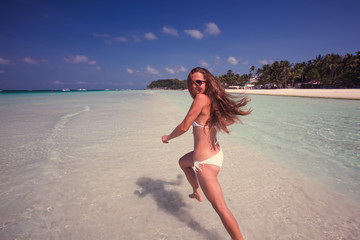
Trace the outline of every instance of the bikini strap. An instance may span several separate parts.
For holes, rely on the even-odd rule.
[[[205,164],[203,163],[198,161],[194,161],[194,164],[193,169],[196,171],[200,171],[198,170],[202,171],[202,170],[199,166],[199,165],[203,166]]]

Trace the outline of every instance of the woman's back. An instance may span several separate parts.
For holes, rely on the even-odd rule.
[[[194,144],[194,161],[201,161],[209,158],[213,156],[220,151],[220,147],[217,141],[217,129],[213,127],[211,128],[205,125],[207,121],[210,117],[211,101],[207,95],[201,94],[200,98],[203,103],[203,107],[201,112],[192,125],[193,126]]]

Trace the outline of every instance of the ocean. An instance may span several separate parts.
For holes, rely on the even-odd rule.
[[[193,223],[197,217],[206,219],[213,229],[218,229],[218,216],[209,217],[213,210],[206,208],[193,215],[186,211],[173,210],[155,195],[145,201],[137,188],[141,179],[154,184],[148,191],[158,191],[186,205],[176,191],[188,191],[188,186],[184,183],[184,190],[178,189],[176,184],[169,184],[170,190],[166,191],[163,185],[179,171],[176,160],[192,146],[192,137],[189,133],[165,146],[160,141],[162,135],[167,134],[185,117],[192,100],[188,92],[184,91],[128,91],[0,93],[0,239],[86,239],[193,239],[195,235],[200,239],[209,239],[209,231],[202,227],[188,229],[183,223]],[[221,133],[219,137],[225,148],[225,156],[239,156],[244,167],[226,157],[223,171],[232,176],[220,176],[225,186],[229,186],[238,172],[246,175],[246,163],[255,167],[238,187],[246,185],[261,189],[252,178],[260,178],[268,174],[278,174],[276,170],[255,164],[268,162],[275,166],[279,166],[309,183],[322,187],[349,201],[360,205],[360,101],[312,98],[250,95],[251,101],[248,106],[252,111],[251,115],[241,117],[243,123],[230,126],[230,134]],[[252,209],[249,205],[255,200],[249,195],[260,196],[255,190],[248,190],[248,198],[241,203],[231,199],[238,198],[238,190],[223,187],[236,213],[244,218],[241,226],[255,239],[261,238],[254,226],[264,226],[263,233],[276,234],[273,239],[305,239],[315,233],[292,235],[302,216],[294,216],[294,229],[280,229],[275,225],[261,222],[263,211],[273,215],[270,209],[275,209],[274,204],[282,205],[289,200],[285,196],[282,202],[267,204],[273,195],[284,196],[286,182],[290,175],[284,175],[274,180],[278,185],[272,189],[265,189],[263,202],[256,201]],[[355,223],[345,230],[339,229],[334,234],[326,228],[319,230],[324,236],[317,239],[354,239]],[[246,208],[242,204],[248,204],[248,208],[258,212],[252,217],[241,211]],[[315,195],[304,201],[304,207],[317,201]],[[257,168],[262,169],[260,175],[249,176]],[[154,221],[164,222],[161,227],[148,224]],[[183,229],[170,234],[166,230],[170,225],[172,229]],[[292,188],[302,183],[294,181],[288,184]],[[282,217],[288,222],[290,216],[281,212]],[[221,230],[209,230],[226,237]],[[312,218],[312,226],[316,227],[316,217]],[[350,218],[344,213],[344,223]],[[304,223],[303,231],[310,228]],[[319,205],[328,204],[320,200]],[[320,209],[317,216],[324,213]],[[327,226],[334,224],[329,220]],[[159,208],[164,214],[158,213]],[[349,236],[344,238],[334,236]]]
[[[338,192],[360,201],[360,100],[347,100],[316,98],[277,96],[249,95],[251,100],[246,109],[252,109],[252,114],[241,118],[243,124],[236,124],[229,128],[231,132],[228,136],[242,145],[255,150],[301,174],[305,177],[331,187]],[[188,93],[180,92],[162,93],[171,98],[173,103],[180,106],[184,109],[188,108],[191,103]]]
[[[335,190],[348,196],[360,201],[360,101],[354,100],[344,100],[313,98],[266,96],[253,95],[252,97],[251,108],[255,110],[249,118],[244,118],[244,126],[235,126],[234,137],[287,166],[309,178],[331,187]]]

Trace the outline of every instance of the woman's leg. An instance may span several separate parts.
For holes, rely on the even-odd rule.
[[[241,233],[237,222],[235,218],[227,206],[219,183],[217,177],[217,175],[220,169],[219,167],[207,164],[205,164],[201,167],[201,171],[197,171],[198,180],[202,190],[208,200],[209,200],[213,207],[220,217],[226,229],[230,235],[234,240],[243,240],[243,237]]]
[[[193,193],[189,195],[190,198],[194,198],[201,202],[202,200],[203,202],[203,198],[200,191],[199,186],[196,175],[192,167],[194,166],[193,155],[193,151],[186,154],[182,157],[179,160],[179,164],[181,168],[184,172],[186,176],[186,177],[193,189]]]

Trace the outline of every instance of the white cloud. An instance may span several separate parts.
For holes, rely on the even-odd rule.
[[[55,80],[53,83],[57,85],[60,85],[64,84],[64,83],[58,80]]]
[[[10,60],[5,59],[0,57],[0,65],[6,65],[11,63]]]
[[[175,74],[175,70],[169,67],[166,67],[165,70],[170,74]]]
[[[64,61],[70,64],[73,64],[86,63],[90,65],[95,65],[97,62],[94,60],[90,60],[87,56],[79,55],[74,56],[72,55],[67,56],[69,57],[64,57]],[[102,70],[102,68],[98,66],[95,68],[98,70]]]
[[[248,65],[250,63],[248,62],[250,61],[246,60],[241,63],[244,65]]]
[[[213,58],[215,58],[215,62],[216,64],[220,64],[222,61],[222,59],[217,55]]]
[[[153,40],[157,39],[157,38],[154,33],[150,32],[145,34],[145,39],[149,40]]]
[[[112,37],[108,34],[103,34],[93,33],[94,36],[100,38],[105,39],[104,42],[105,45],[111,45],[112,43],[112,41],[108,38],[110,38]]]
[[[209,67],[210,65],[204,60],[200,60],[199,63],[201,66],[205,67]]]
[[[168,72],[166,73],[173,74],[181,73],[183,72],[187,72],[187,69],[185,67],[181,66],[182,67],[173,68],[167,67],[164,69]]]
[[[181,66],[179,71],[182,72],[187,72],[188,71],[185,67]]]
[[[75,64],[81,63],[85,62],[85,63],[89,61],[88,57],[80,55],[73,56],[71,55],[68,57],[64,57],[64,61],[68,63]]]
[[[118,36],[120,37],[116,37],[115,40],[119,42],[126,42],[129,40],[125,37],[124,37]]]
[[[196,39],[202,39],[203,37],[203,35],[200,31],[196,30],[184,30],[185,33]]]
[[[259,60],[259,63],[264,65],[269,63],[266,63],[269,61],[265,60]]]
[[[0,74],[5,73],[5,71],[4,70],[0,70]]]
[[[239,62],[238,61],[235,57],[230,57],[227,59],[228,63],[229,63],[233,65],[235,65]]]
[[[271,60],[262,59],[264,60],[260,60],[259,63],[264,65],[268,64],[272,64],[274,61],[270,59]]]
[[[109,38],[111,36],[108,34],[102,34],[94,33],[93,35],[97,37]]]
[[[132,35],[133,40],[136,42],[141,42],[140,36],[139,38],[137,35]]]
[[[175,28],[168,26],[164,26],[163,28],[163,32],[171,35],[178,36],[178,32]]]
[[[99,71],[102,71],[104,69],[100,66],[96,66],[96,68],[95,69]]]
[[[35,59],[29,57],[25,57],[24,59],[23,57],[23,61],[30,64],[38,64],[38,61]]]
[[[110,40],[106,40],[103,42],[107,45],[112,45],[112,41]]]
[[[153,75],[158,75],[159,73],[159,71],[157,69],[153,68],[152,67],[148,65],[146,68],[146,72]]]
[[[205,32],[210,35],[215,35],[215,36],[219,34],[220,34],[221,31],[220,30],[216,24],[214,23],[207,23],[206,26]]]
[[[130,69],[131,68],[126,68],[126,71],[130,74],[134,74],[134,70]]]

